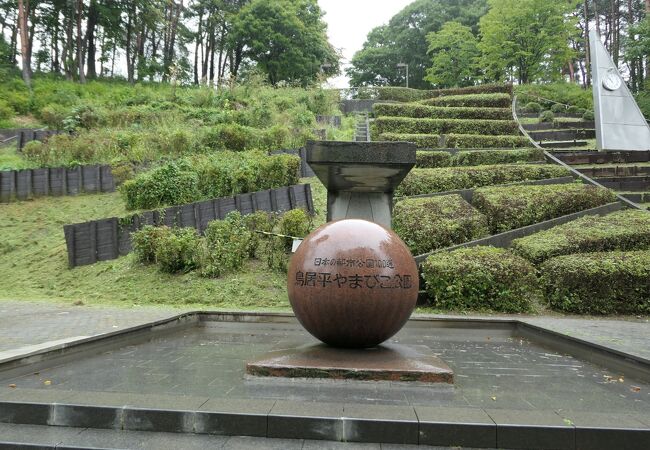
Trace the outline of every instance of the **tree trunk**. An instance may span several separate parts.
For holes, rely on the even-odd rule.
[[[78,0],[77,3],[76,14],[77,50],[77,60],[79,79],[79,83],[85,83],[84,58],[83,52],[82,37],[82,33],[81,29],[83,9],[83,0]]]
[[[132,50],[132,46],[133,26],[132,21],[134,20],[135,12],[135,8],[134,6],[128,14],[126,34],[126,49],[127,75],[128,82],[132,84],[134,83],[134,70],[131,56]],[[116,42],[114,48],[114,55],[115,51]]]
[[[87,65],[87,78],[92,79],[97,78],[96,67],[96,38],[95,33],[97,24],[99,17],[99,11],[96,0],[91,0],[88,12],[86,39],[87,55],[86,53]]]
[[[585,31],[585,74],[583,82],[585,87],[589,87],[591,84],[590,61],[591,61],[590,54],[591,49],[589,39],[589,15],[588,0],[584,0]]]
[[[31,52],[29,48],[28,26],[29,4],[29,0],[18,0],[18,19],[20,31],[21,43],[22,73],[23,80],[31,90],[31,59],[30,61]]]

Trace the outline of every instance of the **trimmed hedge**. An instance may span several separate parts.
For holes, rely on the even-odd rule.
[[[455,155],[454,165],[463,166],[470,166],[496,164],[506,164],[532,162],[545,161],[543,149],[531,148],[530,149],[496,150],[461,151]]]
[[[475,148],[479,149],[484,148],[524,148],[532,146],[530,142],[525,136],[500,136],[478,135],[465,135],[451,134],[444,137],[441,144],[440,135],[432,134],[410,134],[388,133],[383,133],[377,136],[379,140],[390,141],[405,141],[415,143],[418,148]]]
[[[546,261],[540,268],[542,284],[548,301],[553,309],[570,313],[589,314],[650,314],[650,251],[635,251],[633,252],[616,252],[580,254],[561,256]]]
[[[451,134],[446,137],[446,146],[449,148],[522,148],[531,147],[531,144],[527,137],[517,135],[507,136],[466,135],[458,134]]]
[[[586,216],[573,221],[533,235],[514,240],[512,244],[513,251],[536,264],[541,263],[553,257],[577,253],[586,253],[612,251],[646,250],[650,248],[650,213],[638,210],[625,210],[605,216]]]
[[[459,195],[449,195],[429,198],[407,199],[396,203],[393,214],[393,228],[409,247],[414,254],[423,254],[441,248],[447,247],[480,238],[489,235],[486,218],[469,204]]]
[[[416,167],[423,168],[433,168],[459,166],[466,166],[489,165],[534,162],[544,161],[543,149],[530,148],[532,149],[522,149],[506,150],[502,149],[494,150],[461,151],[454,155],[446,151],[416,151]]]
[[[570,173],[561,166],[539,164],[541,165],[493,165],[462,167],[426,169],[413,169],[396,189],[396,196],[410,196],[455,190],[476,188],[486,186],[504,184],[532,180],[538,180],[565,176]]]
[[[383,101],[411,102],[431,98],[446,96],[469,94],[477,94],[504,93],[511,96],[513,91],[513,86],[509,84],[488,84],[461,88],[443,89],[435,90],[421,90],[402,87],[382,87],[376,88],[377,95],[377,99]]]
[[[526,260],[504,249],[477,246],[446,253],[438,253],[428,257],[422,265],[422,274],[426,284],[426,290],[434,306],[446,309],[465,310],[485,310],[510,313],[531,311],[534,300],[540,296],[539,283],[533,266]]]
[[[505,135],[514,135],[519,133],[518,124],[512,120],[481,120],[459,119],[423,119],[404,117],[378,117],[373,123],[377,133],[424,134],[449,134],[453,133],[460,134]]]
[[[488,94],[473,94],[450,96],[446,96],[422,100],[418,103],[431,106],[460,107],[483,107],[506,108],[511,107],[512,100],[510,95],[505,93],[492,93]]]
[[[454,157],[451,153],[444,151],[416,151],[416,167],[421,168],[433,168],[448,167],[453,166]]]
[[[472,119],[495,120],[512,120],[512,112],[510,108],[481,108],[459,107],[455,108],[439,107],[416,104],[377,103],[373,107],[374,116],[378,117],[382,116],[441,119]]]
[[[616,198],[615,194],[610,190],[593,186],[573,183],[560,185],[530,185],[480,188],[476,190],[473,197],[473,203],[476,208],[488,217],[489,228],[493,234],[518,228],[614,202]]]
[[[140,174],[133,179],[125,182],[120,188],[127,209],[153,209],[161,206],[188,203],[205,199],[222,197],[298,184],[299,178],[300,157],[284,154],[269,156],[260,152],[235,153],[231,152],[220,152],[213,155],[180,159]]]

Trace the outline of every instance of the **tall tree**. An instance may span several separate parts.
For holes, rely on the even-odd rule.
[[[570,16],[574,6],[564,0],[489,0],[490,11],[480,21],[482,39],[479,45],[482,52],[481,65],[485,68],[487,81],[499,81],[514,78],[520,83],[528,83],[534,81],[560,79],[563,69],[571,60],[573,52],[568,45],[569,40],[577,31],[575,24]]]
[[[251,59],[262,70],[268,75],[270,82],[274,85],[281,81],[308,83],[314,80],[322,71],[329,74],[338,73],[339,57],[327,40],[326,25],[321,18],[323,14],[315,0],[253,0],[250,4],[243,8],[234,21],[231,41],[242,43],[244,55]]]
[[[478,33],[478,22],[487,10],[487,0],[416,0],[393,17],[388,24],[374,29],[370,32],[362,49],[353,56],[351,68],[346,71],[353,86],[370,85],[404,85],[405,70],[397,67],[398,63],[409,64],[409,86],[417,88],[428,88],[428,82],[424,81],[426,70],[431,64],[426,36],[430,33],[439,31],[446,22],[455,21],[471,28],[474,33]]]
[[[471,29],[457,22],[447,22],[438,33],[430,33],[427,37],[429,44],[429,52],[432,57],[432,66],[427,69],[426,81],[439,88],[462,87],[474,85],[478,79],[477,60],[480,54],[476,37],[472,33]]]

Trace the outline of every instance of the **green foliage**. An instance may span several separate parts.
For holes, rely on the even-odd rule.
[[[244,222],[251,234],[250,245],[248,250],[250,258],[256,256],[261,249],[261,245],[265,238],[266,237],[259,232],[271,233],[275,227],[277,220],[277,214],[263,211],[259,211],[249,214],[243,217]]]
[[[526,138],[522,136],[502,136],[468,135],[461,135],[451,134],[443,137],[433,134],[410,134],[384,133],[378,136],[380,140],[391,141],[405,141],[415,143],[418,148],[457,148],[476,149],[499,148],[521,148],[530,146],[530,141]]]
[[[253,235],[244,219],[239,212],[235,211],[228,214],[224,220],[211,221],[205,231],[205,240],[199,248],[199,256],[201,275],[207,277],[218,277],[226,272],[239,270],[251,254],[251,247],[253,240]]]
[[[438,168],[430,169],[414,169],[409,173],[395,191],[397,196],[410,196],[455,190],[476,188],[486,186],[559,177],[569,175],[568,171],[560,166],[539,164],[540,165],[491,165],[471,167]]]
[[[423,88],[429,84],[424,81],[425,71],[431,64],[431,59],[427,54],[428,45],[426,38],[428,34],[438,32],[446,22],[455,21],[471,28],[476,34],[478,21],[486,10],[486,0],[415,0],[392,18],[388,24],[373,29],[369,34],[363,48],[354,55],[351,68],[347,70],[352,86],[381,85],[405,85],[405,70],[395,67],[399,63],[409,64],[409,86]]]
[[[15,116],[15,112],[13,108],[4,100],[0,100],[0,120],[6,120],[11,119]]]
[[[156,263],[156,251],[161,246],[161,242],[167,242],[167,241],[173,233],[172,229],[166,226],[157,227],[149,225],[146,225],[142,228],[132,233],[131,234],[131,239],[133,251],[138,261],[144,264]]]
[[[569,313],[590,314],[650,314],[650,251],[628,252],[592,253],[561,256],[546,261],[540,268],[542,284],[548,301],[553,309]]]
[[[476,210],[459,195],[436,196],[438,197],[406,199],[395,204],[393,214],[393,228],[409,247],[414,255],[423,254],[440,248],[447,247],[480,238],[488,235],[487,221],[485,217]]]
[[[530,185],[499,187],[487,187],[475,190],[473,201],[474,206],[480,211],[487,216],[490,229],[493,234],[518,228],[607,204],[616,201],[616,195],[608,189],[574,183],[557,185]]]
[[[294,209],[283,214],[279,222],[279,227],[280,233],[289,236],[300,238],[304,238],[311,231],[312,225],[310,216],[304,209]]]
[[[524,108],[525,111],[531,113],[539,113],[542,111],[542,107],[540,103],[534,102],[531,101],[526,104]]]
[[[546,110],[541,113],[539,117],[539,121],[549,123],[553,122],[555,118],[555,114],[551,111],[550,110]]]
[[[539,297],[539,286],[534,267],[524,259],[511,253],[507,250],[490,247],[472,247],[445,253],[437,253],[429,257],[422,265],[422,275],[426,283],[426,289],[433,306],[446,309],[491,311],[512,313],[530,311],[533,307],[531,300]]]
[[[453,165],[462,166],[493,165],[500,164],[507,164],[533,162],[544,161],[544,153],[543,149],[531,148],[529,149],[497,150],[487,150],[465,151],[458,152],[455,156]]]
[[[582,114],[582,119],[586,121],[593,121],[595,118],[594,112],[592,111],[585,111],[583,115]]]
[[[313,226],[311,218],[303,209],[296,209],[284,213],[280,218],[276,227],[277,233],[284,236],[267,236],[262,245],[262,251],[265,257],[267,265],[272,270],[286,273],[288,267],[289,257],[289,253],[292,247],[293,239],[285,236],[300,237],[304,237],[309,234]]]
[[[556,227],[513,241],[512,246],[513,251],[534,263],[539,264],[553,257],[577,253],[588,253],[618,250],[625,251],[650,249],[650,216],[647,212],[636,210],[626,210],[604,216],[586,216]]]
[[[561,103],[565,105],[574,106],[588,110],[593,110],[593,99],[591,90],[582,88],[582,86],[576,83],[560,82],[554,83],[542,83],[518,85],[516,89],[519,104],[525,104],[529,102],[535,102],[540,104],[543,109],[550,109],[554,103]]]
[[[200,239],[195,229],[187,228],[173,228],[170,233],[164,233],[156,240],[155,259],[161,271],[167,273],[175,273],[191,271],[197,267],[197,259],[196,261],[197,250],[200,244]]]
[[[126,181],[119,189],[129,210],[138,209],[151,209],[166,205],[174,205],[193,202],[201,197],[198,187],[198,177],[188,160],[179,160],[164,165],[139,175],[134,179]]]
[[[473,119],[512,120],[512,113],[510,108],[489,108],[457,107],[453,108],[429,106],[417,104],[376,103],[373,107],[373,113],[375,117],[387,116],[400,117],[422,118],[443,119]]]
[[[477,39],[470,28],[457,22],[446,22],[438,32],[431,33],[426,36],[429,45],[428,52],[432,56],[431,66],[427,70],[424,79],[437,87],[445,88],[470,86],[474,85],[479,75],[477,61],[480,54]]]
[[[506,93],[488,93],[484,94],[468,94],[437,97],[420,101],[421,104],[432,106],[457,107],[466,107],[481,108],[485,107],[500,108],[506,108],[511,106],[512,100],[510,95]]]
[[[523,149],[503,150],[505,149],[490,150],[461,151],[453,155],[445,151],[420,151],[416,152],[416,167],[423,168],[430,168],[460,166],[467,166],[490,165],[520,163],[544,161],[543,149],[529,148],[531,149]]]
[[[52,104],[44,106],[39,112],[38,115],[41,121],[45,124],[52,129],[58,130],[63,129],[64,125],[64,121],[68,115],[69,109],[68,107],[57,104]]]
[[[380,101],[402,102],[407,103],[442,97],[479,94],[492,94],[499,93],[512,95],[513,87],[509,84],[500,83],[496,84],[485,84],[460,88],[436,89],[430,90],[391,86],[383,86],[368,90],[375,94],[377,100]],[[368,98],[373,97],[370,94]]]
[[[558,79],[561,75],[560,69],[572,58],[574,52],[566,43],[579,34],[572,14],[575,4],[561,0],[488,0],[489,12],[480,19],[481,40],[479,47],[482,53],[480,67],[484,68],[486,80],[499,81],[515,76],[521,83],[528,83],[540,80]]]
[[[518,124],[513,120],[481,120],[459,119],[426,119],[403,117],[378,117],[372,125],[378,133],[417,134],[467,134],[496,135],[513,135],[518,134]]]
[[[254,152],[234,153],[223,152],[208,156],[196,157],[171,162],[141,174],[131,180],[126,181],[120,188],[128,209],[149,209],[161,206],[187,203],[204,199],[215,198],[298,184],[298,170],[300,163],[299,157],[291,155],[268,156],[262,153]]]
[[[558,114],[566,113],[567,109],[565,105],[557,103],[553,103],[550,109],[553,113]]]
[[[328,63],[331,67],[325,71],[331,75],[338,73],[338,56],[327,40],[326,25],[322,18],[322,13],[316,0],[253,0],[240,11],[233,23],[232,38],[239,41],[248,57],[257,63],[257,67],[261,69],[268,75],[270,82],[274,85],[281,81],[308,83],[315,80],[321,71],[321,66]]]
[[[416,151],[416,167],[421,168],[430,168],[449,167],[453,165],[453,156],[449,152],[443,151]]]

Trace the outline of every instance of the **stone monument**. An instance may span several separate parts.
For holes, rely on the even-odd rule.
[[[645,151],[650,150],[650,127],[612,60],[601,41],[597,32],[593,29],[590,33],[590,40],[593,92],[597,147],[598,151]]]
[[[419,283],[419,272],[412,254],[403,242],[390,228],[394,190],[415,164],[415,148],[413,144],[397,142],[378,143],[356,142],[309,142],[307,148],[307,161],[328,190],[328,222],[306,237],[292,258],[288,272],[288,295],[296,317],[308,332],[329,346],[313,345],[275,352],[247,364],[247,374],[262,376],[434,382],[453,383],[453,372],[445,363],[431,353],[430,349],[381,344],[398,332],[408,320],[417,302]]]

